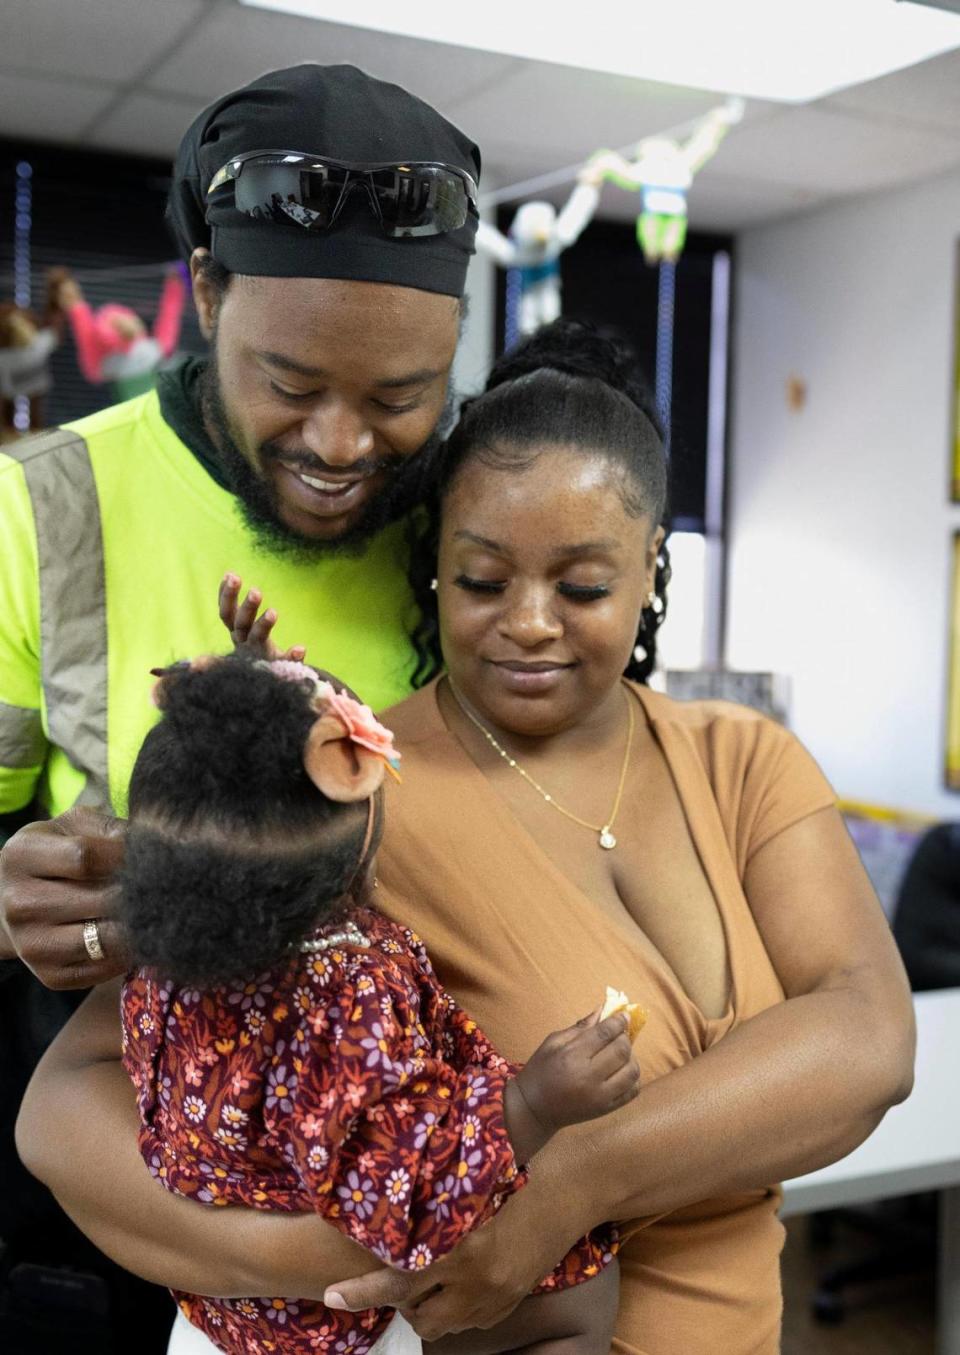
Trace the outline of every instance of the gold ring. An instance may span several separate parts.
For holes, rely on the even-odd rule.
[[[82,933],[84,947],[90,959],[94,961],[101,961],[105,958],[105,954],[97,921],[91,919],[84,922]]]

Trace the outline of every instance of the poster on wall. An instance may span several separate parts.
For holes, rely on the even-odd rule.
[[[952,579],[950,610],[949,663],[947,698],[945,781],[948,789],[960,791],[960,531],[953,535],[951,575]]]

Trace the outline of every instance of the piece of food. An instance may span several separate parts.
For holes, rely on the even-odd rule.
[[[623,1011],[627,1014],[629,1023],[628,1030],[629,1037],[632,1042],[646,1023],[648,1013],[638,1004],[629,1002],[626,994],[608,985],[600,1017],[601,1021],[618,1012]]]

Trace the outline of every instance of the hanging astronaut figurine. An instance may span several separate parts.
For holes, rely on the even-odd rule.
[[[727,132],[742,119],[745,105],[741,98],[731,98],[698,121],[689,137],[682,141],[665,136],[651,136],[639,142],[632,160],[615,151],[599,151],[588,163],[587,168],[627,190],[640,191],[641,213],[637,220],[637,234],[646,262],[651,265],[677,262],[683,250],[687,231],[687,195],[696,173],[715,154]]]
[[[593,216],[599,200],[602,175],[590,164],[581,170],[577,184],[559,215],[551,203],[536,201],[523,204],[514,217],[507,236],[481,220],[477,237],[477,247],[503,267],[518,270],[520,286],[518,324],[519,334],[525,337],[561,315],[561,284],[559,259],[562,252],[576,241]]]

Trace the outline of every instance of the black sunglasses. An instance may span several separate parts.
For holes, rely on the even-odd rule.
[[[477,186],[467,171],[438,162],[414,161],[403,163],[351,163],[302,152],[256,151],[232,158],[215,174],[207,190],[207,198],[232,184],[236,209],[253,217],[292,222],[312,231],[332,227],[350,195],[357,189],[365,193],[385,235],[393,238],[433,236],[456,230],[465,224],[471,211],[477,215]]]

